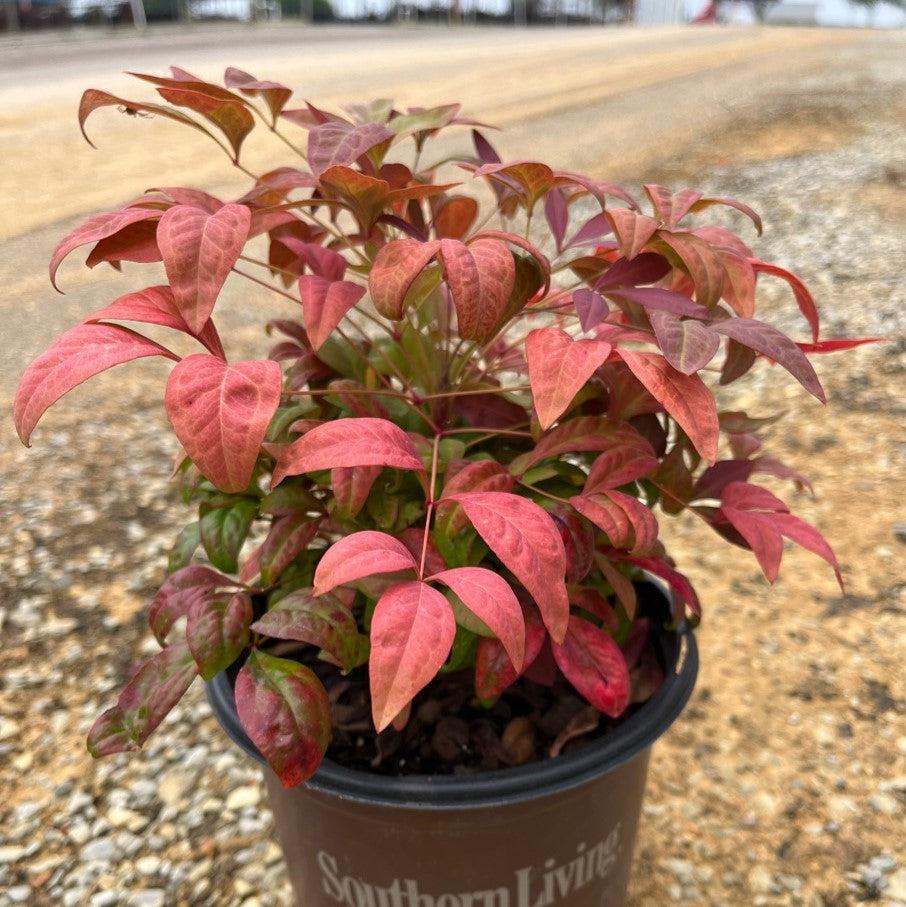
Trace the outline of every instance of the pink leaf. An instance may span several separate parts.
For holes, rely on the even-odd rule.
[[[177,205],[164,212],[158,226],[157,238],[166,271],[177,305],[185,320],[193,332],[200,332],[210,316],[222,286],[242,251],[249,233],[251,218],[249,209],[242,205],[228,204],[212,215],[194,207]]]
[[[672,231],[690,211],[695,209],[695,205],[702,197],[702,193],[689,189],[682,189],[675,193],[671,193],[666,187],[655,184],[645,184],[643,188],[648,196],[659,219]]]
[[[625,711],[629,701],[629,673],[624,656],[613,638],[592,623],[573,615],[569,620],[568,630],[562,643],[553,643],[552,648],[555,660],[566,678],[587,701],[604,714],[614,718],[619,716]]]
[[[184,359],[174,368],[168,381],[165,396],[166,411],[176,434],[189,456],[204,476],[222,491],[237,492],[245,490],[251,478],[267,429],[280,401],[282,374],[278,364],[270,360],[245,361],[230,365],[215,357],[199,354]]]
[[[402,542],[382,532],[368,530],[347,535],[329,547],[318,564],[314,578],[314,595],[321,595],[340,585],[348,584],[360,579],[383,573],[392,573],[403,570],[418,570],[418,565],[413,556]]]
[[[599,340],[574,340],[562,330],[554,327],[535,329],[527,337],[525,343],[526,355],[535,408],[542,429],[547,429],[566,411],[576,395],[608,357],[612,348],[609,343]]]
[[[429,577],[429,581],[436,581],[448,586],[469,610],[485,623],[500,641],[517,671],[522,671],[525,649],[525,625],[521,606],[508,583],[493,571],[479,567],[462,567],[441,572]]]
[[[697,213],[710,207],[716,205],[722,205],[734,208],[744,214],[752,221],[756,228],[758,235],[761,235],[763,228],[762,222],[760,216],[748,205],[734,198],[726,197],[708,197],[706,198],[701,198],[692,205],[690,209],[693,213]]]
[[[522,670],[518,672],[498,638],[483,637],[479,639],[475,659],[475,684],[477,696],[485,700],[493,700],[500,696],[516,679],[533,665],[540,654],[548,636],[537,609],[532,606],[523,609],[523,620],[525,628],[525,644]]]
[[[710,463],[716,462],[719,430],[715,400],[711,392],[697,375],[685,375],[675,369],[661,356],[652,353],[636,352],[620,348],[619,354],[635,376],[683,429],[701,455]]]
[[[272,479],[272,486],[278,485],[286,476],[342,467],[367,466],[385,466],[423,471],[424,466],[407,434],[394,423],[381,418],[361,417],[337,419],[313,428],[281,452]]]
[[[116,365],[144,357],[159,356],[177,360],[177,356],[158,344],[124,327],[105,324],[81,324],[67,331],[47,350],[28,366],[19,384],[13,407],[15,425],[20,438],[27,447],[33,429],[45,411],[63,395],[88,379]]]
[[[329,281],[319,276],[305,275],[299,278],[299,289],[306,327],[313,349],[318,350],[331,334],[349,310],[355,306],[365,293],[365,288],[349,281]]]
[[[697,321],[688,319],[682,320],[676,316],[665,311],[655,310],[649,313],[649,318],[661,349],[668,362],[679,371],[687,375],[691,375],[705,367],[717,353],[720,347],[720,335],[709,327]]]
[[[792,514],[782,513],[776,513],[771,516],[784,536],[820,557],[832,566],[840,588],[844,591],[844,584],[838,561],[832,549],[817,529]]]
[[[581,288],[573,291],[571,299],[579,318],[582,330],[587,332],[606,318],[610,310],[606,302],[600,294],[587,288]]]
[[[448,468],[448,477],[443,488],[443,498],[438,503],[439,510],[449,521],[450,526],[455,533],[462,530],[468,521],[460,507],[450,501],[445,500],[461,492],[489,491],[510,492],[515,484],[515,479],[504,466],[493,460],[479,460],[467,463],[452,476]]]
[[[280,779],[284,787],[292,787],[306,780],[315,773],[327,749],[331,736],[331,716],[330,701],[321,683],[311,670],[295,661],[275,657],[254,649],[236,678],[235,698],[239,718],[246,733]]]
[[[396,585],[387,590],[378,601],[372,618],[369,669],[373,719],[378,732],[384,730],[394,719],[435,676],[446,660],[455,637],[456,625],[450,604],[440,592],[422,582],[413,581]]]
[[[56,289],[56,273],[60,264],[71,251],[82,245],[99,242],[120,232],[132,224],[146,220],[158,220],[161,216],[161,212],[155,209],[137,208],[126,208],[122,210],[98,214],[91,217],[72,231],[56,246],[52,255],[49,268],[51,282]]]
[[[607,208],[604,213],[611,225],[616,236],[621,254],[627,259],[631,260],[639,254],[651,239],[658,227],[657,221],[650,217],[624,208]]]
[[[640,435],[630,443],[616,443],[602,452],[595,460],[590,469],[585,485],[584,491],[589,494],[604,490],[614,489],[648,475],[659,467],[659,462],[649,442]]]
[[[350,165],[376,146],[393,139],[395,134],[383,124],[369,123],[356,126],[343,122],[327,122],[310,129],[308,140],[308,163],[317,178],[334,165]]]
[[[720,257],[710,244],[697,235],[683,231],[673,233],[661,230],[658,235],[660,240],[678,257],[695,286],[696,301],[702,306],[710,307],[716,304],[722,295],[726,271]]]
[[[406,296],[415,280],[440,249],[440,241],[432,241],[423,243],[413,239],[401,239],[392,241],[383,246],[376,256],[369,275],[369,289],[375,308],[385,317],[396,320],[403,318]]]
[[[83,322],[94,323],[104,320],[130,321],[165,326],[196,336],[189,328],[177,307],[169,286],[162,285],[127,294],[119,298],[112,303],[86,317]],[[209,320],[196,338],[214,355],[222,359],[225,357],[221,341],[213,322]]]
[[[569,614],[569,603],[565,585],[566,559],[563,543],[555,523],[541,507],[526,498],[505,492],[472,492],[456,494],[444,499],[459,502],[475,529],[498,558],[518,579],[537,603],[546,626],[554,639],[562,640]]]
[[[259,565],[262,582],[266,585],[273,585],[283,572],[297,556],[306,551],[318,532],[319,521],[302,510],[290,513],[274,520],[267,536],[260,549]]]
[[[792,340],[773,326],[756,320],[736,317],[723,319],[715,322],[711,325],[714,330],[731,338],[737,342],[764,355],[778,363],[794,376],[809,392],[822,402],[826,402],[826,397],[813,367],[804,354]]]

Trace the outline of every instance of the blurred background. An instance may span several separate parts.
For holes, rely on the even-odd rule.
[[[122,205],[151,186],[192,185],[229,199],[247,188],[240,174],[196,136],[163,121],[98,112],[89,125],[96,151],[79,136],[75,113],[82,89],[95,86],[126,97],[152,99],[153,91],[122,74],[125,69],[161,73],[172,63],[216,81],[228,64],[283,83],[324,108],[381,96],[424,106],[459,100],[468,115],[504,128],[495,141],[505,158],[534,158],[623,183],[635,191],[643,180],[740,197],[762,212],[766,229],[761,240],[732,211],[725,215],[761,256],[801,273],[819,300],[826,336],[886,336],[890,341],[815,361],[831,402],[823,409],[776,369],[761,365],[723,405],[761,415],[786,411],[767,439],[768,451],[811,477],[816,491],[787,497],[798,514],[817,524],[836,547],[848,585],[842,597],[825,565],[802,550],[787,551],[782,579],[769,589],[752,559],[683,518],[663,530],[671,550],[696,583],[704,602],[703,671],[693,703],[654,753],[633,891],[635,905],[906,905],[906,573],[904,326],[906,322],[906,40],[902,6],[853,0],[468,0],[400,4],[379,0],[0,0],[0,403],[6,415],[22,368],[63,330],[146,279],[139,268],[85,270],[74,255],[61,269],[62,297],[48,283],[45,265],[58,238],[93,212]],[[186,514],[167,478],[175,448],[161,406],[166,366],[144,361],[106,373],[70,395],[47,415],[26,452],[5,414],[0,432],[0,905],[268,905],[289,903],[288,887],[256,771],[216,727],[197,684],[139,755],[92,762],[83,748],[87,729],[140,659],[154,651],[144,612],[164,573],[167,552]],[[218,310],[230,357],[263,355],[261,325],[269,315],[288,314],[264,292],[229,282]],[[785,286],[763,281],[764,316],[805,340],[805,332]],[[287,162],[283,147],[253,134],[245,163],[256,172]]]

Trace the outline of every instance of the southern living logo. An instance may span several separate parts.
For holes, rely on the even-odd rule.
[[[317,861],[322,874],[323,891],[334,901],[346,907],[547,907],[557,904],[596,881],[606,879],[615,863],[620,847],[620,826],[619,822],[607,837],[589,849],[584,842],[577,845],[575,858],[561,864],[552,859],[546,860],[542,867],[528,866],[515,871],[511,882],[496,888],[469,892],[432,894],[421,891],[418,882],[410,878],[395,879],[388,885],[379,886],[358,877],[340,874],[336,858],[324,851],[318,852]]]

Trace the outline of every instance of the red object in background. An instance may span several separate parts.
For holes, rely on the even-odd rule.
[[[705,24],[717,22],[717,3],[712,0],[705,9],[691,20],[691,24]]]

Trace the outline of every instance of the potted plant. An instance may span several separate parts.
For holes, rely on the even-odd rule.
[[[762,451],[758,431],[775,418],[718,408],[715,394],[753,369],[775,362],[822,402],[825,395],[807,356],[865,343],[820,339],[815,301],[795,274],[759,259],[735,233],[704,220],[718,206],[733,208],[762,231],[758,215],[741,201],[646,184],[644,205],[615,185],[533,161],[502,162],[482,131],[454,105],[398,110],[389,100],[353,105],[340,115],[309,105],[289,109],[290,89],[229,68],[222,88],[175,67],[169,77],[142,75],[169,105],[132,101],[90,89],[80,102],[79,125],[101,106],[166,118],[208,136],[253,183],[247,194],[228,204],[194,188],[159,188],[75,228],[53,252],[50,273],[77,247],[92,246],[86,264],[136,262],[166,276],[99,309],[65,334],[26,370],[14,404],[17,429],[26,445],[43,411],[74,386],[113,365],[152,355],[175,360],[164,392],[164,407],[182,448],[173,473],[198,516],[180,531],[148,619],[162,649],[139,668],[88,735],[93,756],[139,749],[199,674],[225,731],[262,763],[296,895],[306,907],[534,907],[623,904],[651,745],[680,713],[695,682],[699,597],[658,540],[658,516],[690,511],[731,544],[752,551],[771,582],[777,574],[786,537],[840,569],[828,544],[755,477],[806,480]],[[267,359],[228,360],[213,315],[220,289],[231,274],[286,297],[287,317],[266,326],[278,338]],[[811,333],[800,343],[756,317],[756,284],[761,275],[786,280]],[[254,175],[240,162],[242,143],[255,126],[269,131],[305,162]],[[184,358],[119,322],[159,325],[190,336],[199,350]],[[432,139],[463,125],[471,127],[475,154],[432,157]]]

